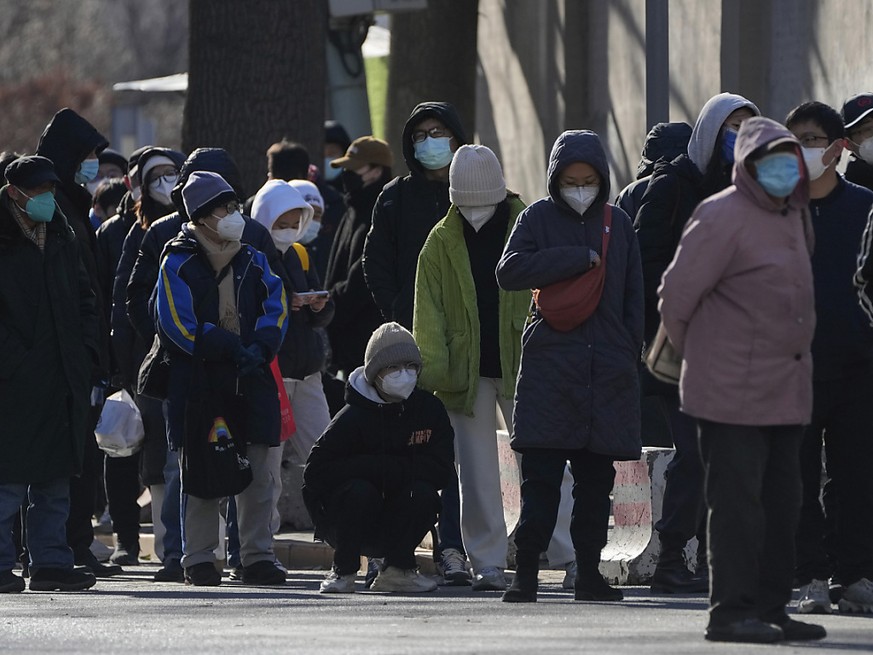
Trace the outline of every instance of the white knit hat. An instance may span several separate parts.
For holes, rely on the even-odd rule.
[[[450,166],[449,177],[449,196],[452,203],[457,206],[484,206],[498,204],[506,198],[506,187],[500,164],[495,154],[488,147],[479,145],[463,145],[455,153]]]

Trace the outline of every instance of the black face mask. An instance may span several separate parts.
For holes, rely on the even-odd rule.
[[[346,192],[351,195],[359,191],[363,188],[363,181],[361,176],[351,170],[343,169],[341,173],[341,178],[343,186]]]

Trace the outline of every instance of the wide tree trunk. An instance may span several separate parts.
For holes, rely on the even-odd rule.
[[[313,161],[320,161],[323,147],[323,125],[325,113],[325,38],[327,27],[327,3],[322,0],[190,0],[189,82],[183,122],[183,148],[188,152],[198,147],[221,147],[227,149],[239,165],[247,194],[252,195],[266,180],[266,150],[271,144],[284,138],[302,143],[309,151]]]
[[[475,100],[477,57],[478,0],[428,0],[428,9],[394,14],[391,23],[391,52],[389,60],[388,92],[385,134],[395,153],[396,168],[400,170],[404,168],[400,139],[405,122],[415,105],[423,101],[448,101],[458,109],[468,139],[472,140],[475,129]]]

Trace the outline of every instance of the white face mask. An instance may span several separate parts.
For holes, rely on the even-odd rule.
[[[377,376],[374,384],[386,399],[392,402],[401,402],[409,397],[416,387],[418,377],[418,373],[413,368],[404,368],[399,370],[389,373],[382,377]]]
[[[85,184],[85,186],[89,193],[93,196],[96,192],[97,188],[103,180],[103,178],[96,178],[90,181]]]
[[[803,147],[802,152],[811,180],[817,179],[823,175],[828,166],[823,161],[823,157],[827,148],[822,147],[818,148],[807,147]]]
[[[138,186],[131,189],[131,196],[134,202],[138,202],[141,198],[142,194],[142,187]]]
[[[321,227],[321,223],[313,220],[309,222],[305,232],[303,234],[299,239],[299,242],[305,245],[309,244],[317,238]]]
[[[600,189],[599,185],[593,186],[578,186],[562,187],[560,190],[560,195],[570,207],[581,215],[588,209],[597,197]]]
[[[477,232],[492,218],[496,211],[497,205],[490,205],[486,206],[479,206],[475,207],[467,206],[458,206],[458,209],[462,215],[473,228]]]
[[[298,229],[290,228],[286,228],[282,229],[273,229],[270,233],[277,250],[283,253],[297,240]]]
[[[873,165],[873,136],[864,140],[859,146],[859,156],[867,163]]]
[[[222,240],[229,241],[240,241],[245,226],[245,222],[239,211],[233,213],[219,219],[215,231]]]
[[[149,194],[152,199],[163,206],[172,208],[173,204],[170,194],[178,179],[174,182],[165,181],[163,178],[157,178],[159,179],[149,184]]]

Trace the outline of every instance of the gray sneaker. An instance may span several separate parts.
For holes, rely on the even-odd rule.
[[[841,598],[837,604],[841,612],[850,613],[873,613],[873,582],[866,578],[862,578],[854,583],[845,587]]]
[[[472,591],[505,591],[507,587],[507,581],[502,570],[496,567],[484,567],[476,573],[472,583]]]
[[[577,572],[577,562],[574,560],[564,565],[565,573],[562,583],[562,588],[568,590],[573,590],[575,587],[575,580]]]
[[[829,588],[827,580],[822,580],[814,579],[809,584],[800,586],[800,596],[798,602],[797,609],[798,613],[805,614],[831,614],[832,608],[829,596]]]
[[[443,584],[450,586],[465,586],[471,584],[471,576],[467,568],[466,561],[466,556],[456,549],[448,548],[442,551],[441,562],[441,571],[444,580]]]
[[[355,585],[356,573],[341,575],[333,568],[321,583],[319,591],[324,594],[331,593],[355,593]]]

